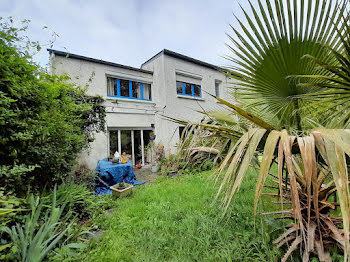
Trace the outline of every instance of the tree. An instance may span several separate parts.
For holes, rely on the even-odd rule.
[[[21,35],[27,28],[14,28],[11,23],[3,22],[0,25],[0,143],[1,147],[0,156],[0,186],[20,194],[26,191],[30,187],[36,189],[46,186],[50,187],[61,180],[70,170],[81,150],[87,147],[94,131],[100,131],[104,129],[104,123],[105,111],[102,105],[103,99],[99,97],[87,96],[83,88],[77,87],[67,82],[68,77],[51,75],[32,61],[31,48],[40,49],[36,42],[27,42]]]
[[[310,256],[317,255],[321,261],[330,261],[330,248],[338,246],[344,250],[346,262],[349,257],[350,195],[348,185],[348,158],[350,154],[350,131],[345,129],[346,125],[337,126],[343,129],[325,129],[333,126],[323,120],[336,111],[340,115],[339,108],[333,108],[331,112],[312,113],[330,101],[319,95],[327,91],[324,81],[334,77],[335,72],[302,58],[306,55],[322,60],[324,64],[334,65],[338,63],[344,66],[345,62],[337,54],[343,53],[344,47],[344,30],[350,24],[345,12],[349,1],[287,1],[277,0],[273,2],[258,0],[256,8],[250,3],[252,17],[243,9],[247,24],[237,19],[241,29],[232,27],[235,36],[228,36],[235,46],[228,46],[235,56],[227,57],[234,63],[227,71],[228,76],[237,80],[232,87],[237,102],[231,103],[222,99],[216,98],[230,109],[232,114],[238,115],[240,119],[236,126],[242,126],[235,134],[243,133],[238,138],[229,135],[227,125],[220,124],[222,117],[218,115],[212,118],[219,124],[204,126],[215,134],[232,139],[231,146],[219,168],[220,172],[221,185],[217,196],[222,196],[226,211],[234,195],[239,189],[247,169],[254,159],[260,165],[256,189],[255,206],[255,213],[266,186],[276,189],[276,200],[281,207],[281,211],[268,213],[264,215],[280,215],[279,219],[286,220],[280,237],[275,240],[276,245],[288,247],[282,261],[286,261],[294,251],[299,250],[303,261],[309,261]],[[273,164],[279,169],[274,178],[275,185],[266,185],[267,178],[270,174]],[[331,211],[340,205],[342,217],[334,217]],[[315,103],[309,98],[318,93],[319,104]],[[321,76],[296,78],[297,75]],[[333,199],[334,195],[338,196],[338,201]],[[203,128],[202,124],[192,123]],[[251,121],[247,126],[246,120]]]

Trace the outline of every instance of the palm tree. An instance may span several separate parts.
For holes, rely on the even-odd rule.
[[[237,115],[246,128],[240,128],[241,136],[229,138],[233,140],[224,160],[219,167],[221,182],[217,198],[221,195],[226,211],[234,195],[239,189],[247,169],[254,159],[260,164],[255,197],[255,214],[273,164],[277,165],[278,171],[273,181],[277,184],[269,187],[276,188],[281,211],[264,214],[271,215],[281,214],[279,218],[288,221],[284,227],[284,232],[274,242],[280,246],[288,246],[282,261],[286,261],[295,250],[301,250],[302,261],[309,261],[310,256],[316,255],[322,261],[330,261],[329,247],[337,245],[343,249],[346,262],[349,256],[350,196],[348,185],[347,156],[350,157],[350,130],[342,129],[326,129],[324,118],[330,116],[329,112],[315,115],[311,112],[323,105],[307,98],[326,91],[327,87],[323,83],[333,77],[334,72],[327,68],[302,57],[307,55],[315,60],[322,58],[323,64],[335,65],[340,60],[338,56],[344,48],[343,33],[348,24],[347,18],[343,15],[347,7],[348,1],[295,0],[285,1],[281,0],[269,1],[257,0],[256,8],[249,0],[251,16],[242,8],[247,24],[236,18],[240,28],[231,27],[235,36],[228,35],[233,45],[227,45],[234,54],[227,57],[234,64],[225,71],[235,81],[231,87],[237,101],[231,103],[222,99],[216,98]],[[216,124],[208,124],[204,126],[214,134],[228,136],[227,126],[220,125],[221,115],[213,116]],[[340,204],[342,217],[333,217],[332,212]],[[322,77],[311,77],[295,78],[296,75],[312,76],[317,75]],[[192,125],[204,127],[202,123]],[[251,125],[246,125],[246,120],[250,121]],[[259,152],[263,152],[259,162]],[[333,200],[336,193],[338,201]]]
[[[341,50],[331,49],[331,52],[336,60],[332,64],[322,58],[318,58],[308,54],[303,57],[308,58],[321,69],[328,72],[327,76],[323,75],[298,75],[301,79],[305,78],[318,80],[318,83],[301,83],[302,88],[315,87],[322,90],[321,91],[307,94],[303,97],[312,101],[311,105],[316,108],[315,114],[325,114],[330,116],[322,120],[322,124],[328,127],[339,128],[349,128],[350,122],[350,59],[350,26],[347,20],[349,15],[349,11],[344,14],[342,24],[345,31],[338,31],[338,36],[341,43]],[[328,106],[318,106],[322,103]]]

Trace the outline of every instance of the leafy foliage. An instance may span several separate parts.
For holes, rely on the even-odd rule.
[[[21,35],[25,28],[18,29],[3,21],[0,25],[0,82],[0,144],[2,149],[0,153],[0,186],[9,191],[14,190],[18,193],[24,193],[29,186],[36,189],[45,185],[52,187],[54,183],[59,182],[69,171],[79,152],[87,146],[92,137],[92,132],[103,130],[105,113],[101,104],[103,99],[99,97],[92,97],[85,95],[84,89],[78,88],[67,82],[68,77],[50,75],[46,73],[37,65],[32,62],[28,50],[19,44],[25,40]]]
[[[42,203],[38,197],[36,200],[32,194],[30,198],[31,213],[27,215],[24,224],[17,224],[11,227],[1,227],[0,230],[8,234],[11,240],[12,251],[3,257],[2,259],[11,259],[11,256],[19,261],[38,262],[43,260],[47,255],[58,243],[65,235],[67,231],[71,228],[72,223],[68,224],[63,228],[59,226],[64,222],[63,212],[64,210],[64,205],[59,207],[56,206],[56,188],[54,190],[51,208],[43,215],[43,201]],[[64,215],[67,218],[72,214],[68,213]],[[41,218],[44,222],[40,223]]]
[[[96,205],[100,201],[96,201],[96,197],[83,185],[75,184],[74,183],[68,184],[64,183],[57,187],[56,192],[51,192],[42,196],[41,199],[44,205],[47,206],[51,205],[52,199],[55,193],[56,197],[56,203],[59,205],[64,206],[64,212],[71,212],[77,216],[81,219],[85,219],[89,217]]]
[[[7,224],[16,213],[17,212],[27,211],[26,210],[23,206],[23,200],[12,195],[11,193],[5,194],[4,191],[0,190],[0,226],[3,226]]]

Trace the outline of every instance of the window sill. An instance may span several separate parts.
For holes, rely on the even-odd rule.
[[[141,103],[152,104],[156,104],[151,100],[134,99],[126,98],[124,98],[111,96],[107,96],[105,99],[110,101],[119,102],[119,101],[122,102],[128,102]]]
[[[178,93],[177,97],[180,98],[195,100],[204,101],[205,99],[201,97],[197,97],[188,95],[179,95]]]

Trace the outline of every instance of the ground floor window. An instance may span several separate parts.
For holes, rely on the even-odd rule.
[[[115,151],[118,151],[120,154],[124,152],[132,156],[131,160],[134,165],[139,163],[143,165],[151,163],[152,159],[152,152],[148,151],[149,146],[148,146],[151,141],[150,136],[153,131],[150,129],[118,129],[114,130],[109,130],[109,153],[114,156]]]

